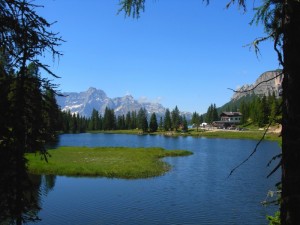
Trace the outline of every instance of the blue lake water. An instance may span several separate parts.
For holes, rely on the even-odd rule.
[[[267,224],[266,215],[274,213],[278,208],[277,206],[262,206],[261,202],[265,200],[268,191],[275,189],[274,185],[280,180],[280,171],[276,172],[271,178],[265,178],[273,167],[266,166],[272,157],[280,152],[280,148],[276,142],[265,141],[261,143],[253,157],[228,178],[230,171],[247,157],[253,150],[257,142],[252,140],[214,139],[187,137],[168,137],[156,135],[87,134],[86,134],[65,134],[60,136],[58,146],[116,146],[149,147],[156,146],[168,149],[183,149],[191,151],[195,154],[186,157],[164,158],[173,167],[171,171],[162,176],[153,178],[133,180],[100,178],[81,178],[58,176],[54,179],[54,188],[41,194],[41,204],[42,210],[38,213],[42,221],[34,224],[86,224],[90,225],[101,224],[197,224],[223,225],[230,224],[244,225]]]

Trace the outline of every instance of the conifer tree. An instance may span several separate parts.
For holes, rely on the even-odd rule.
[[[148,131],[148,125],[147,116],[147,112],[145,108],[140,108],[140,111],[139,109],[137,117],[138,125],[138,129],[142,130],[144,132]]]
[[[161,131],[163,128],[163,121],[162,117],[160,117],[159,128]]]
[[[116,118],[114,112],[114,110],[107,107],[106,106],[103,118],[103,130],[114,130],[116,126]]]
[[[169,109],[167,108],[165,112],[164,121],[164,127],[165,131],[169,131],[172,127],[171,114]]]
[[[132,115],[131,120],[131,129],[136,129],[137,127],[137,115],[136,111],[132,111],[131,114]]]
[[[125,124],[126,129],[134,129],[132,127],[132,123],[131,114],[129,111],[126,113]]]
[[[172,128],[176,131],[177,131],[180,125],[180,112],[177,106],[172,110],[171,114]]]
[[[188,125],[185,114],[182,119],[182,131],[184,131],[184,132],[188,131]]]
[[[192,118],[191,123],[196,126],[197,131],[198,133],[198,129],[200,125],[200,115],[196,112],[195,111],[192,115]]]
[[[156,132],[158,128],[157,118],[155,113],[154,111],[151,115],[150,119],[150,123],[149,126],[150,132]]]

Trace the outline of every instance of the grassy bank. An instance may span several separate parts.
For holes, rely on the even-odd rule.
[[[189,131],[187,132],[180,132],[182,131],[174,132],[176,131],[168,132],[160,131],[152,133],[148,133],[151,134],[156,135],[177,136],[192,136],[196,137],[217,138],[221,138],[242,139],[247,139],[260,140],[263,135],[264,131],[256,129],[246,131],[242,131],[220,130],[202,130],[196,131],[196,129],[189,129]],[[126,134],[141,134],[139,130],[114,130],[112,131],[93,131],[90,133],[105,133]],[[268,132],[265,137],[265,140],[276,141],[280,141],[281,139],[278,133],[272,133]]]
[[[189,132],[191,136],[195,136],[211,138],[222,138],[241,139],[247,139],[260,140],[262,137],[264,133],[264,131],[257,130],[249,131],[229,131],[218,130],[214,131],[205,131],[199,132],[193,131]],[[280,139],[279,134],[273,133],[267,133],[265,136],[265,140],[275,141],[279,141]]]
[[[61,147],[57,149],[49,150],[51,156],[48,161],[48,163],[41,159],[39,155],[29,154],[25,155],[29,162],[29,172],[36,174],[48,174],[74,176],[97,176],[115,178],[124,178],[131,179],[152,177],[161,175],[170,170],[170,165],[160,160],[162,157],[177,156],[184,156],[191,155],[191,152],[182,150],[166,150],[162,148],[142,148],[108,147],[99,147],[95,148],[81,147]]]

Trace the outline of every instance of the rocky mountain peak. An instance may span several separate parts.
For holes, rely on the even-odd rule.
[[[245,96],[253,94],[260,96],[266,95],[267,96],[273,93],[273,92],[278,96],[280,95],[282,79],[283,79],[282,71],[280,70],[277,70],[273,71],[269,71],[262,74],[261,74],[253,84],[246,84],[244,85],[238,89],[236,91],[230,100],[235,101]]]
[[[86,117],[90,117],[93,109],[98,110],[103,116],[106,107],[114,109],[116,116],[121,115],[125,115],[129,111],[137,111],[141,108],[145,108],[149,113],[149,114],[155,112],[162,116],[165,112],[165,108],[161,104],[148,102],[140,102],[134,99],[133,95],[126,95],[122,97],[109,98],[103,90],[98,89],[91,87],[86,91],[78,93],[74,92],[62,93],[65,97],[58,96],[57,99],[58,104],[63,111],[69,111],[73,113],[79,114]]]

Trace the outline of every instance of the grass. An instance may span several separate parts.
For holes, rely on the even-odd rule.
[[[191,155],[192,152],[181,150],[166,150],[162,148],[138,148],[116,147],[98,147],[94,148],[82,147],[60,147],[60,148],[47,151],[52,156],[48,158],[48,163],[44,160],[42,160],[40,156],[33,153],[27,154],[25,155],[28,160],[28,168],[30,173],[37,174],[47,174],[73,176],[94,176],[114,178],[121,178],[132,179],[152,177],[162,175],[171,169],[170,165],[160,159],[164,157],[177,156],[184,156]]]
[[[194,131],[190,131],[188,135],[195,136],[211,138],[222,138],[241,139],[247,139],[260,140],[262,137],[264,133],[264,131],[257,130],[243,131],[228,131],[219,130],[215,131],[197,131],[199,132]],[[278,134],[272,133],[267,133],[265,136],[265,140],[275,141],[279,141],[281,139]]]
[[[254,129],[250,129],[246,131],[214,130],[212,131],[199,129],[197,132],[196,129],[189,129],[189,131],[188,132],[174,131],[170,132],[160,131],[152,133],[148,133],[151,134],[156,135],[179,136],[191,136],[198,137],[215,138],[246,139],[259,140],[262,138],[264,131],[262,130]],[[91,133],[105,133],[126,134],[140,134],[138,130],[114,130],[112,131],[94,131]],[[267,133],[265,137],[265,140],[276,141],[280,141],[281,139],[278,134],[274,133]]]

